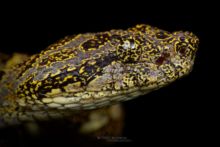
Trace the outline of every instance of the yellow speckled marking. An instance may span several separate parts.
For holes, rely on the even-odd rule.
[[[37,54],[30,56],[20,54],[16,54],[4,65],[0,63],[0,68],[0,73],[0,123],[6,123],[15,124],[27,120],[44,120],[52,118],[57,118],[71,114],[77,110],[93,109],[111,105],[117,102],[129,100],[165,86],[179,78],[188,74],[192,69],[199,42],[198,38],[192,33],[183,31],[169,32],[147,25],[141,24],[126,30],[112,30],[104,32],[79,34],[75,36],[66,37],[51,45]]]

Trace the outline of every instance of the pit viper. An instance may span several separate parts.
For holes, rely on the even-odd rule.
[[[102,32],[80,34],[66,37],[51,45],[37,54],[31,55],[21,54],[17,53],[9,57],[2,56],[0,60],[0,126],[5,126],[19,124],[28,121],[38,121],[71,116],[77,111],[92,110],[112,105],[119,102],[130,100],[165,86],[174,81],[190,73],[193,67],[197,49],[198,49],[199,40],[193,33],[186,31],[181,31],[169,32],[149,25],[142,24],[123,30],[113,30]]]

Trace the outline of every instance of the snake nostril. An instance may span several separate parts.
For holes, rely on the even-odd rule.
[[[186,48],[185,47],[181,47],[179,50],[179,53],[183,55],[185,54],[186,50]]]

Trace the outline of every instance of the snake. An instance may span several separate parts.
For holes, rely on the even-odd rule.
[[[191,32],[185,31],[178,31],[170,32],[145,24],[141,24],[125,29],[113,29],[109,31],[84,33],[65,37],[36,54],[31,55],[15,53],[9,57],[2,56],[0,60],[0,126],[16,125],[28,121],[38,121],[73,116],[76,111],[87,111],[99,109],[124,101],[130,100],[161,88],[184,76],[189,74],[192,70],[199,43],[198,37]]]

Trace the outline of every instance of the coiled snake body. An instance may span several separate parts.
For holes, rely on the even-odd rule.
[[[0,122],[1,126],[18,124],[24,121],[42,120],[67,116],[78,110],[84,110],[100,108],[114,103],[131,99],[158,89],[187,74],[190,72],[194,63],[195,56],[198,46],[198,39],[193,33],[180,31],[171,33],[148,25],[139,25],[125,30],[114,30],[96,33],[89,33],[66,37],[42,51],[38,54],[30,56],[17,54],[5,64],[0,64]]]

